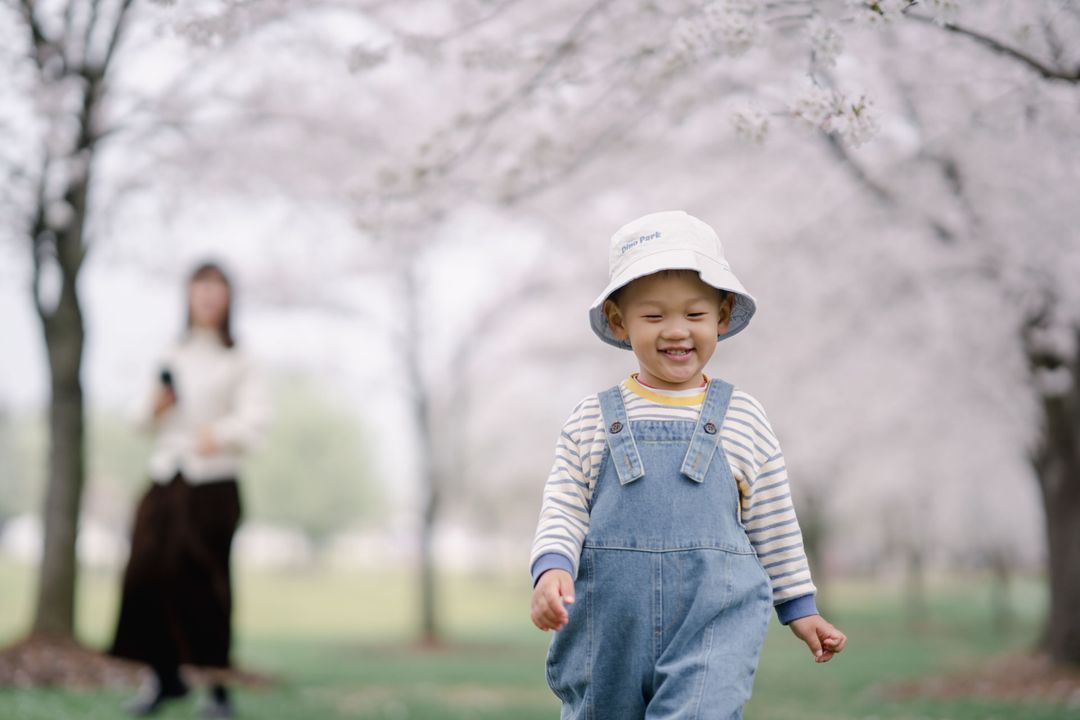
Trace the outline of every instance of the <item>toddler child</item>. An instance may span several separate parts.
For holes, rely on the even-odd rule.
[[[744,329],[756,310],[755,301],[733,274],[714,229],[691,215],[675,211],[649,214],[622,227],[610,241],[610,282],[590,309],[590,325],[602,341],[634,352],[640,370],[614,387],[583,399],[566,422],[556,447],[556,461],[547,482],[531,557],[533,622],[542,630],[556,630],[547,657],[548,684],[562,703],[563,720],[742,718],[772,609],[810,649],[817,662],[826,662],[843,649],[847,637],[817,613],[812,582],[789,489],[783,454],[761,405],[749,394],[703,372],[718,343]]]

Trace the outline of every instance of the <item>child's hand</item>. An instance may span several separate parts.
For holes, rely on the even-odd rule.
[[[811,615],[794,620],[789,624],[794,634],[806,643],[813,654],[816,662],[821,663],[829,661],[834,655],[842,651],[846,644],[847,637],[820,615]]]
[[[532,599],[531,616],[533,623],[541,630],[559,630],[569,621],[568,612],[564,606],[574,603],[574,585],[572,577],[565,570],[551,569],[543,573],[535,586]]]

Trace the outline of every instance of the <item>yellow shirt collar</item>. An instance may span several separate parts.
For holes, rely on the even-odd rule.
[[[698,393],[674,395],[667,394],[662,391],[647,387],[638,380],[635,372],[626,381],[626,385],[629,391],[638,396],[661,405],[688,407],[700,405],[704,402],[709,378],[705,375],[706,385]]]

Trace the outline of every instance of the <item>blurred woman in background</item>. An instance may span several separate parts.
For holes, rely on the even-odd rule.
[[[223,679],[230,664],[232,596],[230,570],[231,545],[241,514],[237,475],[243,456],[262,436],[269,414],[263,387],[248,359],[236,349],[231,326],[233,289],[225,272],[218,264],[206,263],[194,269],[187,287],[188,314],[185,334],[166,354],[141,413],[140,423],[155,435],[149,471],[151,482],[135,513],[130,557],[124,575],[119,619],[111,652],[117,656],[149,664],[155,676],[128,708],[137,717],[155,714],[168,700],[185,696],[189,688],[178,672],[182,664],[218,670],[202,715],[209,718],[231,718],[234,710]]]

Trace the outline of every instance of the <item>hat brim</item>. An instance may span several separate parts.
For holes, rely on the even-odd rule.
[[[698,252],[687,249],[666,249],[641,257],[625,268],[612,279],[589,309],[590,324],[595,334],[606,343],[622,349],[631,349],[630,341],[620,341],[613,336],[603,311],[604,302],[615,292],[635,280],[665,270],[696,270],[703,282],[715,288],[734,294],[735,299],[727,331],[717,336],[718,341],[731,337],[745,328],[756,311],[756,301],[746,290],[728,266]]]

